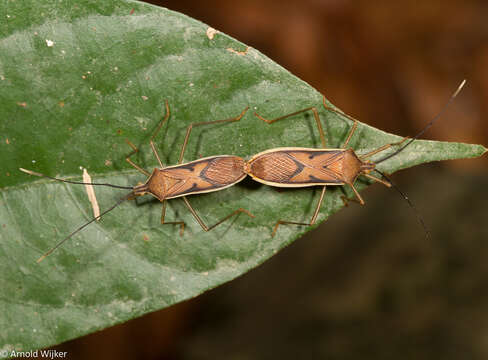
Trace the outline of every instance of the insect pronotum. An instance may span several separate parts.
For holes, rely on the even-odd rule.
[[[447,107],[457,95],[465,84],[465,79],[457,89],[436,117],[431,121],[416,135],[396,151],[374,162],[366,159],[395,145],[400,145],[410,138],[408,137],[397,143],[387,144],[362,155],[358,155],[352,148],[347,147],[357,127],[357,120],[341,112],[334,110],[327,105],[324,96],[323,103],[325,109],[346,117],[353,121],[351,129],[341,148],[327,149],[325,138],[318,112],[315,107],[310,107],[270,120],[264,118],[256,113],[255,114],[259,119],[270,124],[307,111],[312,111],[319,133],[322,145],[321,149],[313,148],[287,147],[269,149],[253,156],[245,165],[245,172],[255,180],[264,184],[277,187],[297,188],[313,186],[322,186],[322,190],[314,212],[311,219],[308,223],[278,219],[273,229],[272,236],[276,235],[279,225],[289,224],[294,225],[313,225],[316,221],[326,190],[327,186],[347,185],[354,191],[355,199],[364,206],[364,200],[356,189],[354,184],[359,176],[364,176],[373,181],[381,183],[389,187],[394,185],[386,175],[376,169],[376,165],[391,158],[402,151],[425,132],[442,114]],[[394,186],[415,211],[428,237],[429,233],[424,222],[411,202],[398,188]],[[370,175],[371,171],[375,171],[388,181]]]
[[[170,115],[169,103],[165,101],[166,114],[151,137],[150,142],[151,149],[159,164],[160,168],[156,168],[150,173],[136,164],[129,158],[139,151],[130,141],[126,141],[133,150],[126,159],[135,169],[148,177],[145,183],[132,187],[120,186],[102,183],[87,183],[60,179],[20,168],[20,170],[31,175],[49,178],[55,180],[75,184],[84,184],[106,186],[131,190],[128,194],[118,200],[115,204],[74,231],[41,256],[36,262],[41,261],[78,232],[125,201],[146,194],[150,194],[162,202],[161,224],[171,224],[180,225],[180,235],[183,234],[185,223],[181,221],[165,221],[166,200],[181,197],[191,213],[204,231],[209,231],[233,216],[242,212],[249,216],[254,217],[250,212],[242,208],[237,209],[211,226],[207,226],[191,205],[187,198],[188,195],[212,192],[225,189],[239,182],[245,178],[244,166],[245,162],[241,157],[229,155],[212,156],[184,163],[183,159],[192,129],[199,126],[239,121],[247,111],[247,106],[238,116],[228,119],[194,123],[188,126],[177,165],[164,167],[154,144],[154,139]]]

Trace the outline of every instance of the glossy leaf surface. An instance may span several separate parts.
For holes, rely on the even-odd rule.
[[[311,227],[282,227],[276,237],[271,237],[272,225],[280,218],[309,221],[318,197],[318,190],[306,189],[280,191],[248,180],[221,192],[194,196],[189,200],[209,225],[241,206],[257,216],[252,219],[243,214],[207,233],[202,231],[180,199],[169,201],[167,220],[184,220],[188,227],[181,238],[178,227],[160,224],[161,204],[149,198],[125,203],[96,223],[88,227],[38,265],[35,260],[45,251],[93,216],[84,187],[43,180],[18,171],[19,167],[65,178],[81,180],[81,168],[86,168],[94,181],[131,186],[146,179],[124,160],[131,150],[124,140],[129,139],[142,150],[133,159],[149,170],[158,165],[148,146],[150,136],[162,117],[164,99],[169,101],[172,115],[156,141],[165,164],[176,165],[187,126],[194,122],[217,120],[236,116],[247,106],[252,107],[240,122],[199,128],[193,130],[185,157],[186,161],[218,154],[231,154],[247,158],[266,149],[285,146],[319,147],[320,140],[311,114],[302,114],[272,125],[260,121],[253,114],[254,110],[267,117],[275,117],[311,106],[319,108],[329,146],[338,147],[343,144],[352,121],[323,109],[321,94],[257,51],[221,33],[210,36],[209,27],[178,13],[136,2],[83,0],[79,1],[5,1],[0,6],[0,158],[0,344],[0,350],[26,350],[47,347],[180,302],[230,280],[257,266]],[[425,162],[479,156],[486,151],[482,146],[428,141],[417,141],[400,155],[382,164],[381,169],[389,173]],[[349,145],[363,153],[401,138],[361,124]],[[321,222],[343,206],[340,187],[328,191],[319,216]],[[100,187],[95,190],[102,211],[116,202],[126,191]]]

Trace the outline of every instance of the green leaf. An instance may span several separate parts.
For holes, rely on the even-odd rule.
[[[252,115],[254,111],[271,118],[311,106],[319,108],[329,146],[338,147],[343,143],[352,124],[350,120],[322,108],[322,95],[257,51],[221,33],[211,39],[207,34],[208,26],[169,10],[131,1],[6,1],[0,5],[0,160],[2,165],[0,177],[0,350],[27,350],[50,346],[171,305],[192,297],[232,279],[257,266],[312,227],[282,226],[275,238],[271,237],[272,226],[279,218],[309,222],[318,196],[317,190],[303,189],[281,191],[249,180],[220,192],[191,196],[192,205],[209,225],[241,206],[257,216],[252,219],[243,214],[207,233],[203,232],[180,199],[170,200],[166,220],[184,220],[188,226],[180,238],[178,226],[160,225],[161,204],[148,198],[125,203],[96,223],[89,226],[38,265],[35,261],[40,255],[93,216],[84,187],[39,179],[18,171],[22,167],[53,176],[81,180],[81,167],[88,169],[94,181],[133,186],[145,178],[124,161],[131,150],[124,141],[128,138],[141,149],[134,160],[149,170],[157,165],[148,145],[149,138],[163,115],[163,102],[168,99],[172,115],[156,140],[165,164],[176,164],[187,126],[194,122],[215,120],[237,116],[248,104],[252,108],[240,122],[197,128],[193,131],[185,157],[186,161],[218,154],[232,154],[247,158],[266,149],[285,146],[318,147],[320,142],[313,117],[307,112],[269,126]],[[481,156],[486,150],[483,146],[417,140],[401,154],[381,164],[381,169],[389,173],[424,162]],[[399,141],[399,137],[360,124],[349,144],[361,154],[388,143]],[[341,208],[343,191],[337,187],[329,189],[318,218],[320,222]],[[96,196],[103,211],[114,203],[128,191],[97,187]],[[360,180],[358,189],[368,184]]]

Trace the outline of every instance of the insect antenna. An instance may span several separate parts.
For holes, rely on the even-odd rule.
[[[409,205],[414,211],[419,222],[424,229],[425,233],[426,233],[426,237],[428,240],[431,239],[431,235],[430,231],[424,221],[419,211],[406,194],[402,192],[396,184],[387,176],[382,172],[376,169],[373,170],[380,174],[383,178],[387,180],[394,189],[406,200]]]
[[[65,242],[77,233],[96,220],[100,219],[101,217],[114,209],[118,206],[125,201],[129,199],[133,196],[133,192],[131,192],[126,195],[118,200],[115,204],[108,209],[103,212],[99,215],[95,217],[75,230],[70,234],[41,256],[36,262],[39,263],[59,247]]]
[[[437,115],[418,133],[412,138],[404,145],[397,150],[375,162],[375,166],[376,165],[391,158],[395,156],[402,151],[423,134],[441,117],[448,107],[453,101],[457,96],[464,86],[467,80],[463,80],[456,90],[449,99]],[[431,239],[431,234],[422,217],[419,211],[406,194],[402,192],[396,184],[387,176],[382,172],[375,168],[374,170],[390,183],[391,186],[406,200],[409,205],[414,211],[419,222],[424,229],[427,239]]]
[[[456,90],[451,96],[447,102],[436,116],[417,134],[412,138],[403,146],[399,149],[375,162],[377,164],[387,160],[393,157],[402,151],[423,134],[440,118],[448,107],[457,96],[466,83],[466,80],[463,80]]]
[[[129,189],[129,190],[133,189],[132,187],[115,185],[106,183],[96,183],[82,182],[67,180],[57,178],[46,175],[29,170],[23,169],[24,168],[20,168],[18,169],[30,175],[38,176],[39,177],[43,177],[58,181],[63,182],[74,184],[91,185],[107,186],[108,187],[123,189]]]

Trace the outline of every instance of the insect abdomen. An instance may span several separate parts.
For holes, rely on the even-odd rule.
[[[210,161],[206,168],[201,172],[201,177],[211,183],[213,183],[216,185],[224,185],[233,184],[242,179],[246,174],[244,171],[244,161],[242,158],[234,156],[226,156],[224,157],[217,157]]]
[[[245,166],[245,171],[255,180],[272,186],[285,187],[301,187],[319,185],[341,185],[344,183],[341,174],[343,154],[343,149],[331,150],[324,150],[301,148],[279,148],[265,151],[254,156]]]
[[[274,153],[268,153],[257,157],[250,163],[249,170],[250,175],[256,178],[271,182],[280,183],[286,183],[303,169],[303,166],[299,163],[293,160],[293,158],[283,152],[278,152]]]
[[[147,191],[157,198],[161,201],[168,199],[195,194],[216,191],[231,186],[242,180],[247,175],[244,171],[244,160],[240,157],[224,155],[209,157],[178,165],[167,167],[163,169],[155,169],[146,184]]]

